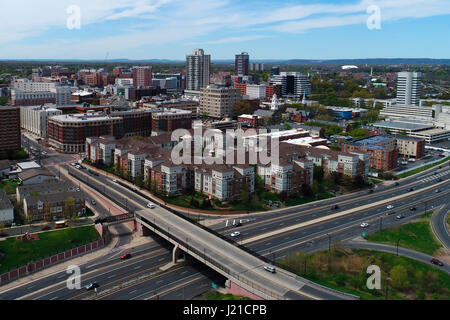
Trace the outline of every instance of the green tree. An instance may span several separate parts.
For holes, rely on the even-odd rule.
[[[71,218],[75,210],[75,199],[72,197],[70,197],[66,199],[64,209],[64,215],[65,219],[67,219]]]
[[[265,191],[265,183],[261,176],[257,174],[255,174],[255,193],[260,194]]]
[[[240,200],[242,204],[248,204],[250,200],[250,189],[248,184],[246,183],[245,182],[242,186],[240,196]]]
[[[8,102],[8,98],[5,96],[0,96],[0,105],[6,105]]]
[[[323,181],[324,177],[324,170],[323,166],[320,166],[314,165],[313,172],[313,176],[314,180],[320,183]]]
[[[405,289],[408,285],[408,276],[406,268],[402,265],[397,265],[392,268],[390,272],[390,276],[392,280],[392,285],[396,288],[401,289]]]
[[[144,178],[145,180],[144,175],[145,174],[139,174],[136,178],[136,184],[138,187],[143,188],[145,185]]]
[[[253,110],[252,106],[250,101],[246,100],[244,100],[235,104],[232,109],[232,113],[233,117],[238,117],[239,115],[246,114],[252,114]]]

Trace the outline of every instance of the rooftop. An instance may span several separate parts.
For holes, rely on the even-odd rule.
[[[378,127],[391,129],[406,130],[414,131],[418,131],[431,128],[433,126],[423,124],[411,123],[396,121],[389,122],[383,121],[372,124],[374,127]]]
[[[3,189],[0,189],[0,210],[9,209],[13,208],[13,206],[6,193]]]

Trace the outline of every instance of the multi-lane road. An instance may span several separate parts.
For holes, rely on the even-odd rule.
[[[374,193],[370,194],[366,191],[297,207],[283,209],[273,212],[254,214],[245,217],[243,226],[236,228],[229,222],[222,221],[210,227],[226,236],[236,230],[242,234],[236,239],[238,243],[271,232],[275,234],[246,244],[247,247],[272,259],[278,259],[289,251],[313,251],[326,248],[334,242],[353,238],[365,232],[369,233],[406,222],[430,208],[445,204],[449,199],[449,169],[447,165],[400,181],[400,185],[385,186],[376,188]],[[91,281],[98,281],[100,285],[97,295],[81,290],[69,290],[64,286],[67,275],[63,273],[39,280],[28,286],[23,286],[4,293],[0,293],[0,299],[137,299],[190,299],[210,288],[211,282],[223,281],[222,277],[198,263],[181,264],[165,271],[158,269],[171,261],[170,245],[159,241],[152,244],[135,248],[130,250],[133,256],[129,261],[118,261],[119,250],[109,254],[104,262],[93,261],[81,267],[83,271],[82,284],[84,285]],[[101,175],[97,177],[88,174],[85,170],[81,171],[70,168],[74,176],[119,202],[122,206],[132,210],[138,210],[146,206],[148,199],[141,197],[128,188],[111,182],[111,178]],[[395,214],[386,217],[386,204],[337,218],[310,225],[278,235],[275,231],[291,225],[306,222],[338,212],[344,211],[408,193],[409,188],[416,190],[441,183],[439,194],[432,191],[415,194],[409,198],[393,201]],[[360,227],[360,222],[369,222],[369,227],[364,229]],[[400,213],[404,213],[406,217],[398,221],[395,216]],[[331,204],[339,204],[339,210],[331,210]],[[409,210],[412,205],[416,207],[416,211]],[[71,166],[62,164],[63,169]]]
[[[347,239],[360,235],[364,229],[359,226],[361,222],[369,222],[370,226],[363,231],[369,233],[379,230],[381,221],[381,229],[403,223],[424,212],[426,200],[427,208],[435,207],[448,201],[448,183],[444,182],[444,186],[439,187],[441,193],[427,192],[391,203],[395,206],[396,214],[385,217],[386,209],[384,204],[369,210],[316,224],[287,233],[277,235],[247,244],[250,248],[271,258],[277,259],[289,251],[296,250],[308,251],[326,248],[330,242]],[[226,227],[224,222],[213,226],[214,229],[224,234],[228,234],[236,230],[240,230],[243,240],[281,228],[285,225],[306,221],[331,214],[331,207],[327,203],[306,205],[312,211],[287,209],[293,213],[273,213],[257,215],[254,220],[238,228]],[[117,282],[112,283],[112,289],[105,294],[101,293],[109,288],[110,284],[106,281],[97,299],[141,299],[156,296],[159,290],[151,280],[147,281],[141,282],[130,282],[126,288],[117,288]],[[366,194],[367,198],[361,197],[360,202],[344,201],[338,205],[342,211],[373,202],[377,199],[384,199],[398,195],[410,193],[406,190],[412,187],[418,190],[431,184],[422,182],[423,179],[412,179],[407,186],[403,180],[400,186],[391,188],[384,193],[380,189],[373,194]],[[137,195],[129,189],[116,184],[108,183],[111,178],[89,176],[89,183],[96,186],[101,190],[103,181],[108,184],[106,192],[111,192],[110,196],[114,196],[114,190],[123,197],[130,199],[125,204],[131,209],[137,201],[143,208],[148,200]],[[181,266],[181,271],[176,270],[175,273],[183,273],[186,277],[181,283],[191,277],[199,276],[201,280],[210,283],[202,273],[207,271],[192,270],[189,266]],[[172,273],[160,274],[159,285],[172,282]],[[88,175],[85,171],[71,169],[74,175],[85,181]],[[436,173],[446,178],[448,174],[447,168],[443,168]],[[405,213],[406,218],[401,220],[394,218],[399,213]],[[184,288],[185,298],[189,298],[191,291]],[[414,203],[417,209],[412,213],[408,210]],[[170,261],[170,256],[168,252],[167,259],[161,261],[161,265]],[[182,287],[172,292],[176,295],[180,295]],[[433,173],[426,175],[427,179],[438,175]],[[55,293],[57,297],[63,299],[67,298]],[[331,236],[331,240],[326,236],[327,232]],[[103,282],[105,279],[101,278],[96,281]],[[435,183],[439,183],[436,177]],[[121,280],[126,282],[127,278]],[[204,290],[209,289],[207,285]]]

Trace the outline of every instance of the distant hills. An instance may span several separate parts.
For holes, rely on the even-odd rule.
[[[327,60],[307,59],[292,59],[288,60],[266,59],[252,59],[251,62],[259,62],[268,64],[287,65],[450,65],[450,59],[411,58],[372,58],[370,59],[331,59]],[[105,60],[97,59],[88,60],[86,59],[0,59],[0,62],[41,62],[88,63],[105,63]],[[155,59],[149,59],[133,60],[124,58],[122,59],[108,59],[106,63],[185,63],[185,60]],[[212,63],[219,64],[234,64],[234,59],[218,59],[216,60],[212,60]]]

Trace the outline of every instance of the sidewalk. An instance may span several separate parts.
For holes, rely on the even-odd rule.
[[[20,278],[19,279],[1,286],[0,287],[0,293],[10,290],[25,284],[29,284],[34,281],[62,272],[66,271],[68,266],[73,265],[81,265],[86,263],[94,259],[98,258],[107,254],[114,248],[118,241],[118,238],[113,238],[107,246],[93,252],[68,260],[64,262],[24,277]]]

